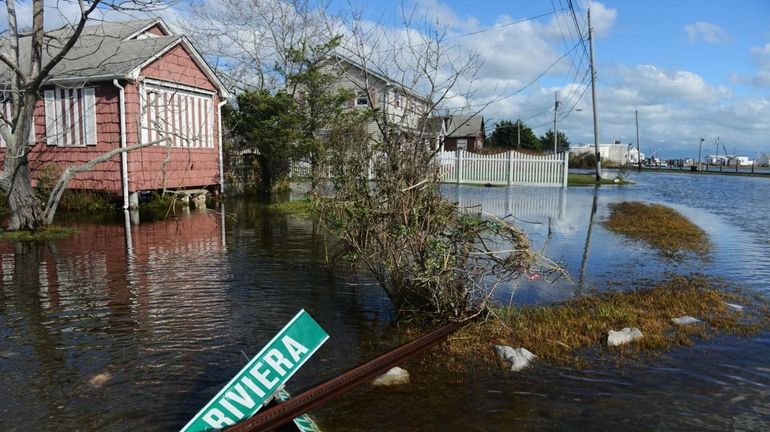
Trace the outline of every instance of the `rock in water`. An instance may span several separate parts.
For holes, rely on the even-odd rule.
[[[515,349],[509,346],[495,345],[494,349],[499,358],[510,365],[510,370],[516,372],[520,371],[528,367],[530,364],[537,356],[531,352],[524,348],[517,348]]]
[[[16,352],[8,350],[3,350],[1,351],[0,352],[0,358],[5,359],[9,359],[17,356],[20,355]]]
[[[695,318],[691,316],[683,316],[676,318],[672,318],[672,322],[677,325],[688,325],[701,323],[701,320]]]
[[[89,383],[92,387],[96,388],[100,388],[105,384],[112,379],[110,372],[101,373],[96,375],[89,379]]]
[[[633,341],[643,337],[642,332],[637,328],[630,328],[626,327],[619,331],[609,330],[607,342],[607,346],[617,346],[629,343]]]
[[[372,383],[372,385],[377,386],[387,386],[407,384],[410,382],[410,377],[409,372],[399,367],[392,367],[389,371],[382,375],[376,378]]]

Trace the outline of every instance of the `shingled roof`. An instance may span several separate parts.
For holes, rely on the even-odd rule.
[[[446,126],[448,137],[462,137],[479,136],[483,134],[484,126],[483,116],[475,115],[477,116],[457,116],[447,117]]]
[[[113,23],[101,22],[86,26],[78,40],[68,54],[52,70],[46,83],[59,84],[132,78],[137,68],[148,62],[169,48],[181,42],[194,51],[189,43],[183,35],[174,35],[169,32],[168,36],[136,37],[143,31],[153,26],[158,25],[165,30],[169,29],[160,18]],[[60,51],[72,33],[72,28],[49,32],[46,34],[48,43],[43,50],[43,63],[47,62]],[[28,65],[30,61],[30,36],[24,36],[19,41],[21,66]],[[4,63],[0,63],[0,82],[7,82],[11,77],[11,71]],[[0,50],[8,50],[9,39],[0,39]],[[198,55],[202,67],[209,68]],[[212,76],[218,87],[222,88],[221,83]]]

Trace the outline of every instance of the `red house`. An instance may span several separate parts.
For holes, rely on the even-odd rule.
[[[100,24],[87,26],[71,51],[52,71],[36,108],[34,130],[34,143],[29,158],[33,175],[40,179],[41,172],[86,162],[112,149],[153,142],[151,146],[118,155],[89,172],[79,173],[69,184],[69,188],[105,191],[122,195],[126,209],[133,193],[147,190],[222,187],[221,108],[228,94],[221,82],[185,36],[173,34],[165,23],[159,19]],[[44,53],[56,53],[66,38],[57,39],[55,33],[68,30],[53,31]],[[29,43],[21,40],[22,58],[29,55]],[[10,103],[4,103],[3,112],[10,113]],[[0,147],[6,147],[1,138]]]

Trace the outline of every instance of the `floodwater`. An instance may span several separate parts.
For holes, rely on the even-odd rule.
[[[174,220],[133,225],[121,220],[111,224],[70,221],[80,230],[74,238],[43,245],[0,243],[0,430],[91,431],[179,430],[246,362],[300,309],[305,308],[332,337],[288,384],[289,391],[297,392],[377,355],[388,338],[392,311],[382,291],[367,276],[344,269],[329,270],[325,264],[326,242],[311,222],[270,212],[249,200],[228,200],[223,212],[179,214]],[[448,363],[435,353],[407,363],[414,383],[394,389],[363,387],[314,413],[324,430],[483,430],[770,430],[770,332],[747,339],[720,337],[622,366],[602,360],[592,369],[578,371],[541,364],[518,375],[502,370],[468,370]],[[567,299],[584,291],[611,289],[665,278],[668,273],[700,272],[724,277],[743,287],[770,294],[770,179],[740,177],[645,173],[631,177],[637,184],[621,187],[552,189],[532,188],[487,188],[445,185],[443,194],[471,210],[502,216],[512,214],[544,255],[565,265],[574,281],[532,282],[498,288],[497,300],[518,303],[545,303]],[[708,259],[667,260],[641,244],[610,234],[601,225],[609,203],[626,200],[657,202],[673,206],[705,229],[711,236],[714,250]]]

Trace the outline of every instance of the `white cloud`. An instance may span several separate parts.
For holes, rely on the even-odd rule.
[[[758,70],[753,79],[753,83],[758,86],[765,86],[770,87],[770,43],[764,44],[766,45],[751,48],[750,52],[754,62]]]
[[[716,44],[726,43],[729,38],[729,36],[727,32],[716,24],[700,21],[695,23],[686,25],[684,28],[690,43],[693,43],[701,40],[707,43]]]

